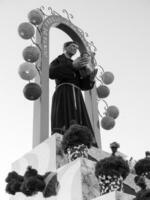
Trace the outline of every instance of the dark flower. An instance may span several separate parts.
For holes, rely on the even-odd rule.
[[[11,182],[13,180],[23,181],[23,176],[19,175],[17,172],[13,171],[11,172],[9,172],[8,175],[5,180],[7,183]]]
[[[147,178],[150,178],[149,176],[150,170],[150,159],[148,158],[142,158],[144,159],[140,159],[139,162],[138,160],[134,167],[135,169],[136,174],[140,176],[142,175],[146,175]]]
[[[112,176],[115,175],[119,177],[122,176],[123,179],[125,179],[129,173],[129,166],[127,162],[128,161],[126,161],[120,156],[112,156],[105,158],[97,162],[95,169],[95,174],[97,178],[100,175],[108,175]]]
[[[30,166],[28,166],[26,171],[24,175],[24,179],[30,177],[39,175],[38,174],[38,173],[36,169],[34,169]]]
[[[74,124],[70,126],[65,133],[63,138],[62,145],[63,148],[65,153],[67,153],[67,148],[83,144],[89,148],[91,147],[93,140],[92,134],[90,130],[86,126],[82,126],[77,124]]]
[[[26,178],[21,186],[21,191],[27,196],[32,196],[39,192],[42,192],[44,189],[45,185],[44,180],[38,178],[38,176],[32,176],[34,177],[30,177]]]
[[[21,182],[19,182],[15,180],[14,180],[10,182],[6,185],[6,192],[10,194],[15,195],[16,192],[20,192],[20,190]]]
[[[8,174],[8,175],[5,180],[7,183],[6,188],[6,192],[10,194],[15,195],[16,192],[20,192],[20,188],[23,181],[23,176],[19,175],[17,172],[13,171],[9,173]]]

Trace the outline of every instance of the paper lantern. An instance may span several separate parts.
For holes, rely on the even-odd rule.
[[[38,72],[37,73],[37,69],[36,69],[34,64],[27,62],[22,63],[19,67],[19,68],[18,72],[21,78],[25,80],[31,80],[36,77]]]
[[[106,117],[103,117],[101,121],[101,125],[103,129],[108,130],[112,129],[115,125],[115,121],[114,118],[113,118],[109,116],[104,116]]]
[[[38,84],[34,83],[29,83],[24,87],[23,92],[25,97],[29,100],[36,100],[40,97],[42,92],[41,88]]]
[[[102,75],[102,81],[107,85],[112,83],[114,79],[114,75],[110,72],[104,72]]]
[[[105,98],[109,95],[110,91],[108,87],[104,85],[100,85],[97,89],[97,93],[99,98]]]
[[[22,23],[21,23],[18,28],[18,32],[20,36],[24,39],[30,39],[34,36],[35,32],[34,28],[30,23],[26,22]]]
[[[39,49],[37,47],[33,46],[30,46],[26,47],[23,51],[23,57],[25,60],[25,61],[33,63],[37,61],[39,59],[40,53]]]
[[[35,25],[37,25],[41,24],[43,20],[43,16],[41,12],[40,11],[40,10],[35,9],[31,11],[30,11],[28,15],[28,18],[31,23]]]
[[[113,118],[116,119],[118,117],[119,113],[119,109],[115,106],[109,106],[106,111],[106,115],[108,115]]]

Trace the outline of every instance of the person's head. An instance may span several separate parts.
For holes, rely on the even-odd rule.
[[[79,45],[75,42],[74,41],[71,41],[64,43],[63,49],[64,53],[68,54],[70,57],[76,54],[77,50],[79,49]]]

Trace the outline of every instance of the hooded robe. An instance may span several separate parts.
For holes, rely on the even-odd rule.
[[[74,121],[78,124],[85,126],[86,126],[91,130],[93,134],[93,139],[94,137],[95,139],[94,134],[88,114],[82,94],[81,90],[85,91],[93,88],[95,82],[91,79],[90,75],[86,76],[87,77],[82,78],[79,72],[79,70],[76,70],[73,66],[73,60],[69,58],[68,58],[63,54],[59,56],[50,64],[49,73],[49,78],[51,79],[55,79],[56,83],[56,89],[53,95],[52,101],[51,120],[51,124],[52,134],[56,132],[62,133],[63,135],[65,130],[69,128],[70,124]]]

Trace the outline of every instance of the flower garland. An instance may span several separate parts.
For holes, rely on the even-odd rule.
[[[64,134],[62,142],[62,147],[65,154],[67,154],[69,162],[70,161],[72,161],[79,157],[89,158],[88,157],[88,148],[90,148],[92,144],[93,140],[92,134],[90,128],[89,130],[86,126],[82,126],[78,124],[72,124],[66,131]]]
[[[80,145],[79,145],[67,148],[67,154],[69,162],[74,160],[80,157],[84,158],[88,158],[88,149],[86,145],[82,144]]]
[[[123,189],[123,178],[121,176],[113,175],[112,176],[103,174],[104,175],[99,175],[98,178],[100,189],[100,195],[102,195],[116,190],[118,191],[122,191]]]
[[[123,181],[128,175],[130,170],[129,167],[128,162],[124,160],[121,156],[116,156],[115,153],[117,152],[117,148],[119,148],[120,147],[118,143],[115,142],[110,145],[112,151],[112,155],[101,160],[96,163],[95,170],[95,174],[99,182],[100,191],[101,195],[102,195],[115,190],[120,191],[124,190],[123,189]]]

